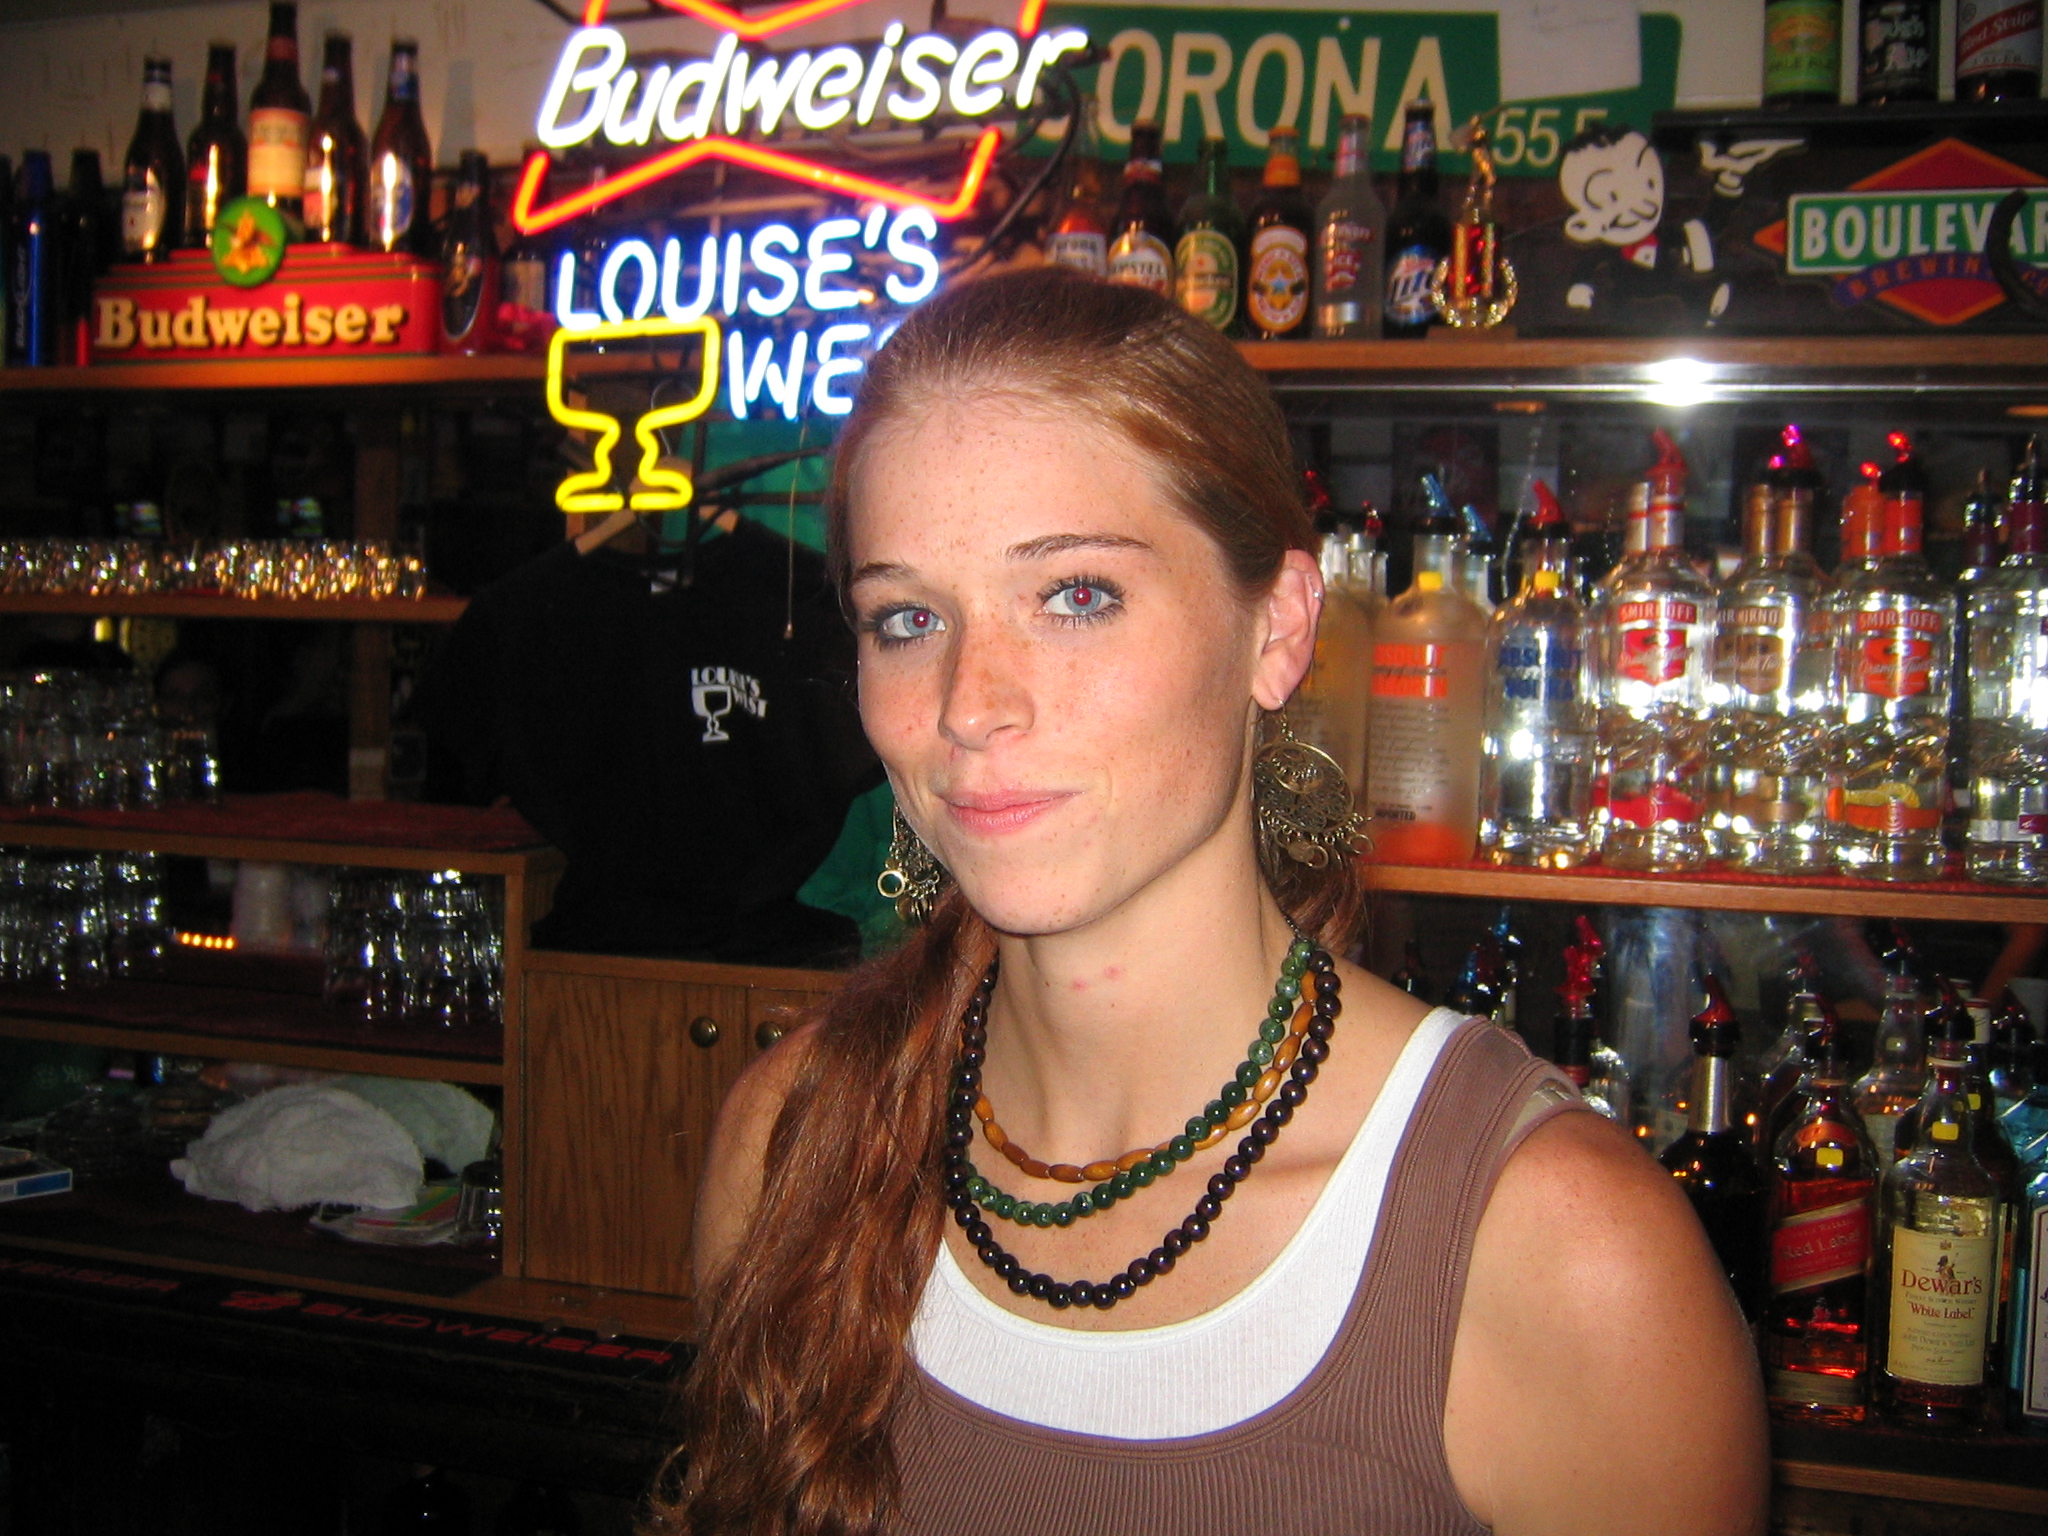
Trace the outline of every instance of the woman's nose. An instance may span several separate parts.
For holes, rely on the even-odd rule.
[[[1034,713],[1030,687],[1014,647],[996,625],[968,620],[961,625],[952,650],[939,722],[941,733],[955,745],[971,750],[985,748],[999,731],[1029,729]]]

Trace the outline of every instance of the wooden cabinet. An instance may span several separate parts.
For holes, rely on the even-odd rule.
[[[837,982],[831,974],[535,952],[527,957],[524,1060],[518,1078],[524,1098],[525,1155],[519,1228],[524,1273],[533,1278],[682,1297],[691,1291],[688,1246],[696,1193],[716,1112],[728,1089],[788,1016],[822,996]]]

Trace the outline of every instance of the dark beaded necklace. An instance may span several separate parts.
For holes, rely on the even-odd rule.
[[[1207,1237],[1222,1208],[1303,1102],[1329,1052],[1329,1041],[1341,1010],[1340,984],[1332,957],[1317,948],[1307,962],[1315,976],[1313,1012],[1288,1075],[1221,1170],[1211,1178],[1189,1217],[1165,1233],[1160,1244],[1108,1280],[1060,1282],[1027,1268],[997,1242],[987,1222],[976,1190],[990,1187],[973,1169],[966,1151],[973,1141],[986,1045],[986,1013],[998,973],[993,963],[972,994],[964,1013],[962,1043],[954,1070],[942,1164],[944,1199],[981,1261],[1000,1276],[1015,1295],[1031,1295],[1057,1310],[1078,1305],[1108,1310],[1157,1277],[1171,1272],[1180,1256]]]

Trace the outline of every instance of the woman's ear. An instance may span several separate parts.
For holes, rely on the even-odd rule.
[[[1323,580],[1316,561],[1305,551],[1290,548],[1265,602],[1266,625],[1253,677],[1253,698],[1263,711],[1281,709],[1305,676],[1313,662],[1316,631],[1324,596]]]

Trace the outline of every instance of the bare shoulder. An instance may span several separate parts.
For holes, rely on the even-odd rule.
[[[743,1236],[760,1189],[769,1138],[817,1027],[806,1023],[751,1062],[726,1095],[715,1122],[697,1198],[692,1243],[692,1270],[699,1297],[722,1270]]]
[[[1748,1331],[1691,1209],[1670,1178],[1621,1131],[1595,1115],[1558,1115],[1531,1135],[1505,1166],[1478,1230],[1454,1349],[1444,1437],[1455,1482],[1473,1513],[1503,1535],[1658,1529],[1704,1536],[1749,1536],[1764,1529],[1768,1490],[1768,1444],[1761,1391]]]

